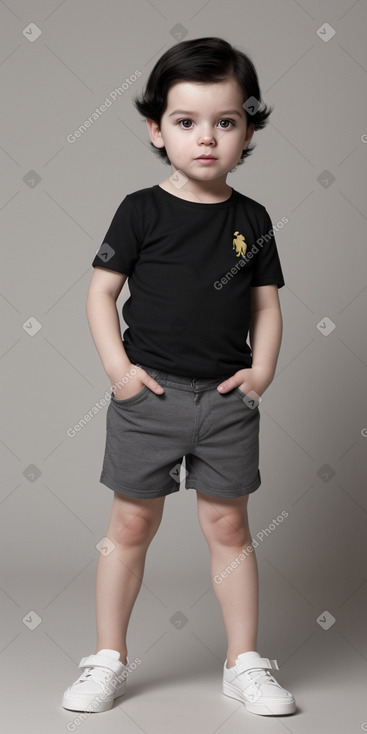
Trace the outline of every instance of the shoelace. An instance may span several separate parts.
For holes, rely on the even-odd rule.
[[[278,686],[278,684],[272,676],[269,671],[259,668],[254,668],[244,672],[248,680],[254,683],[258,686],[264,683],[273,683]]]
[[[109,672],[106,668],[100,667],[95,666],[86,668],[82,675],[80,677],[78,682],[81,683],[87,680],[93,680],[99,683],[107,683],[109,676]]]

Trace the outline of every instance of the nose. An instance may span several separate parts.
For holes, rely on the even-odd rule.
[[[199,144],[202,143],[209,145],[214,143],[215,139],[214,135],[210,126],[206,126],[205,128],[201,128],[198,133],[198,140]]]

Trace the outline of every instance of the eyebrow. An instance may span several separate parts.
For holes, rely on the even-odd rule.
[[[198,113],[188,111],[180,110],[176,110],[169,114],[171,115],[168,116],[171,116],[179,114],[190,115],[194,115]],[[242,115],[236,110],[228,110],[230,111],[226,111],[218,113],[220,116],[232,114],[233,115],[237,115],[238,117],[242,117]]]

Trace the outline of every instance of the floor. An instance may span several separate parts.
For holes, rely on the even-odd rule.
[[[289,732],[295,734],[350,734],[367,730],[366,679],[366,660],[334,623],[327,631],[313,620],[309,629],[292,596],[280,589],[278,609],[272,597],[273,570],[259,552],[259,567],[262,580],[262,604],[259,652],[264,656],[277,658],[280,670],[275,676],[296,697],[297,713],[287,717],[262,717],[248,713],[240,702],[222,695],[222,671],[226,650],[223,628],[215,597],[209,585],[204,593],[200,573],[192,573],[190,585],[184,586],[176,576],[159,575],[150,563],[130,622],[128,642],[130,662],[137,659],[137,666],[128,679],[126,695],[117,700],[110,712],[83,714],[63,709],[61,702],[63,690],[79,676],[77,667],[81,657],[94,652],[95,622],[93,606],[95,563],[88,563],[79,575],[50,603],[45,605],[42,622],[26,635],[18,633],[1,652],[2,716],[3,731],[26,733],[80,731],[137,734],[185,734],[193,732],[200,734],[234,734],[238,732]],[[364,620],[354,612],[349,621],[353,624],[353,635],[365,636]],[[34,589],[34,598],[40,598],[43,583],[45,591],[52,580],[47,575],[39,579],[39,587]],[[171,599],[173,593],[177,601],[176,609]],[[298,631],[287,634],[287,626]]]

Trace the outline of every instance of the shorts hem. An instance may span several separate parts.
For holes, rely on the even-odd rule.
[[[139,490],[124,486],[119,484],[109,477],[102,473],[100,477],[100,482],[112,490],[122,495],[136,499],[151,499],[168,495],[173,493],[179,491],[179,486],[170,486],[157,492],[145,493]]]
[[[228,491],[224,490],[216,491],[211,488],[204,487],[203,485],[196,482],[195,481],[187,483],[187,489],[194,489],[215,498],[221,498],[221,499],[241,497],[254,492],[260,487],[261,483],[261,478],[258,478],[254,484],[249,487],[244,488],[233,491]]]

